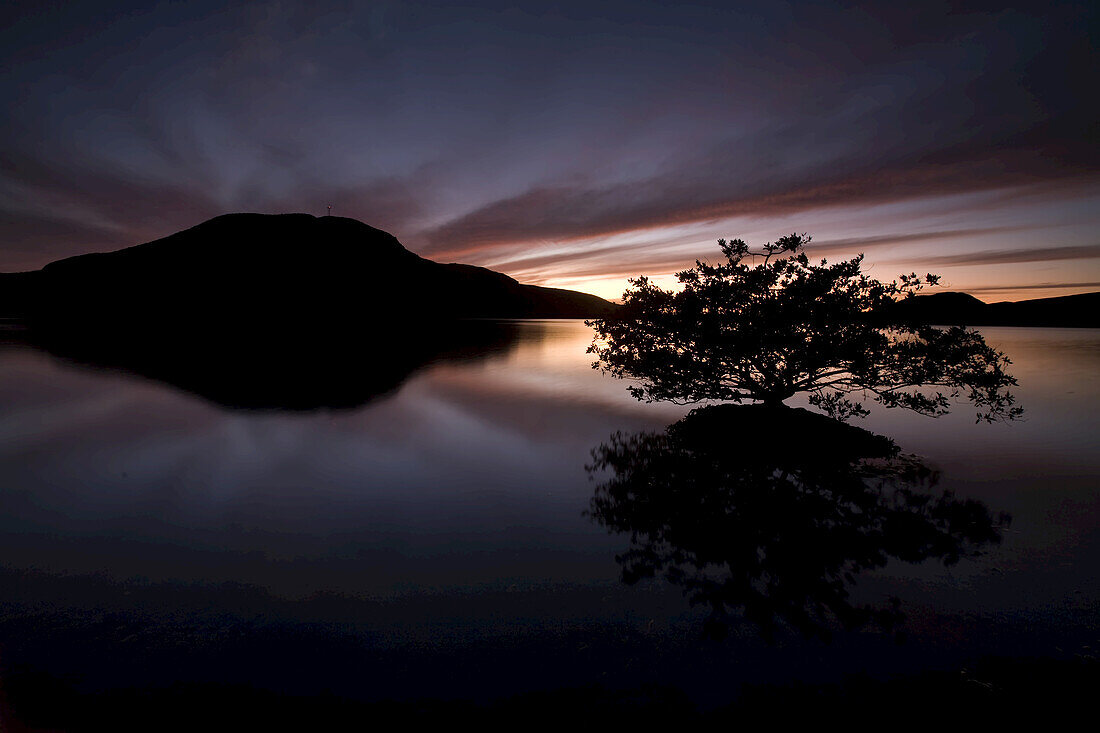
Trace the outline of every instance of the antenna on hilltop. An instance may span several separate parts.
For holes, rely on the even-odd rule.
[[[331,216],[333,207],[334,206],[330,204],[328,205],[327,206],[327,216]]]

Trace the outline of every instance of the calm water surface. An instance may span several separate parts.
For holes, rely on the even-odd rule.
[[[598,683],[626,687],[653,683],[681,688],[704,706],[735,699],[742,684],[830,681],[853,671],[879,675],[956,666],[977,655],[1068,657],[1100,642],[1100,455],[1096,431],[1100,391],[1100,331],[990,327],[982,332],[1012,359],[1027,420],[1011,424],[977,425],[968,406],[938,420],[878,408],[860,426],[891,437],[941,470],[940,486],[1013,516],[1002,544],[958,565],[893,563],[859,577],[852,598],[873,603],[897,596],[907,617],[905,642],[869,630],[838,635],[829,643],[788,635],[767,643],[746,623],[721,642],[701,638],[702,613],[664,580],[623,585],[615,555],[627,549],[629,537],[610,534],[586,514],[595,485],[585,470],[591,450],[617,431],[659,430],[683,416],[688,408],[635,402],[622,383],[590,370],[589,331],[580,321],[533,321],[520,323],[508,344],[423,366],[396,391],[353,410],[302,412],[230,410],[155,380],[68,362],[25,346],[0,346],[0,525],[2,604],[0,666],[28,665],[96,687],[193,681],[249,683],[304,694],[325,690],[365,699],[428,697],[488,699],[518,692]],[[815,436],[791,435],[791,451]]]

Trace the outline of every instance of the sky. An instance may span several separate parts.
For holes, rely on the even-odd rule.
[[[834,259],[865,253],[868,272],[884,281],[908,271],[940,273],[945,286],[992,302],[1100,291],[1100,117],[1096,3],[595,2],[169,2],[6,2],[0,10],[0,92],[5,112],[0,140],[0,271],[28,270],[64,256],[115,249],[155,239],[221,214],[238,211],[336,213],[385,229],[423,257],[492,267],[527,283],[572,288],[616,299],[632,276],[646,274],[667,285],[696,259],[718,260],[717,238],[741,238],[756,246],[793,232],[811,234],[810,256]]]

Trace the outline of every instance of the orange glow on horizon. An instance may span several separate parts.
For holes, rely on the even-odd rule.
[[[995,287],[991,286],[963,287],[937,287],[922,293],[927,294],[938,292],[961,292],[969,294],[986,303],[1052,298],[1100,291],[1100,284],[1084,283],[1086,284],[1051,284]],[[625,278],[599,278],[576,280],[567,278],[559,280],[552,279],[532,284],[548,287],[568,289],[591,294],[613,302],[621,302],[623,293],[630,286]],[[674,273],[659,274],[649,278],[665,289],[677,289],[677,284]]]

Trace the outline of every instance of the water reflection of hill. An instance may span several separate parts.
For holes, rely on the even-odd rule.
[[[590,514],[611,531],[631,535],[631,548],[618,557],[625,583],[659,575],[680,586],[691,603],[709,606],[708,633],[725,635],[731,615],[738,612],[769,636],[783,624],[809,635],[828,637],[833,629],[871,627],[894,630],[902,616],[896,601],[875,605],[853,603],[849,593],[860,572],[881,567],[895,559],[915,564],[934,559],[950,565],[999,541],[1007,515],[995,517],[983,503],[956,498],[950,491],[932,492],[937,475],[911,456],[902,455],[890,439],[804,410],[727,405],[696,410],[661,433],[618,434],[594,450],[590,473],[606,473],[592,500]]]
[[[452,321],[381,325],[367,332],[335,330],[326,327],[273,329],[262,332],[194,331],[173,330],[170,334],[115,332],[25,331],[7,340],[37,347],[70,364],[89,368],[123,372],[162,382],[228,408],[290,410],[356,407],[394,391],[421,368],[437,362],[480,360],[515,348],[521,335],[518,323],[503,321]]]

